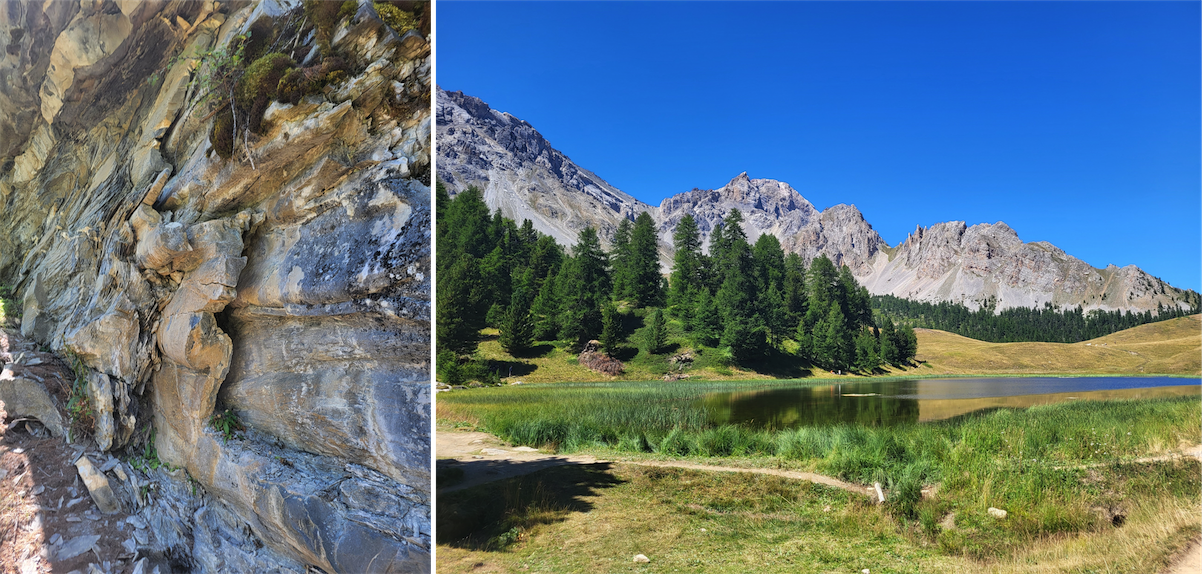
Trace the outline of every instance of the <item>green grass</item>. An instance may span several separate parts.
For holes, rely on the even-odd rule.
[[[438,508],[438,572],[494,571],[567,572],[736,572],[759,571],[817,572],[859,572],[862,567],[874,572],[923,572],[943,570],[949,561],[934,548],[915,547],[895,524],[860,497],[836,489],[769,476],[744,476],[676,469],[601,464],[585,466],[552,468],[530,475],[440,497]],[[631,562],[636,552],[649,556],[651,563],[643,565]],[[479,528],[455,527],[472,523]]]
[[[921,376],[990,375],[1027,376],[1057,374],[1091,375],[1152,374],[1195,376],[1202,374],[1202,314],[1132,328],[1090,341],[1072,344],[1050,343],[988,343],[941,331],[917,329],[919,367],[884,367],[877,375],[900,376],[912,373]],[[554,342],[537,342],[529,355],[514,358],[499,346],[496,329],[483,329],[478,355],[499,370],[504,382],[549,383],[603,381],[644,381],[658,378],[677,370],[668,359],[685,349],[692,350],[696,360],[680,372],[695,380],[797,379],[816,375],[826,378],[834,376],[816,369],[791,355],[797,344],[786,339],[780,349],[750,365],[729,365],[722,350],[691,344],[677,320],[668,321],[668,345],[662,353],[651,355],[636,349],[642,331],[640,309],[627,314],[629,341],[614,354],[627,366],[624,374],[615,378],[595,373],[576,363],[576,356]],[[845,375],[842,380],[864,380],[865,376]]]
[[[1198,420],[1202,419],[1202,402],[1195,397],[1131,401],[1081,401],[1019,409],[1005,409],[934,423],[879,427],[841,425],[776,431],[708,425],[705,411],[694,404],[702,393],[733,386],[762,387],[764,383],[741,384],[580,384],[485,390],[441,395],[437,403],[440,420],[470,422],[512,443],[566,451],[588,451],[603,455],[646,453],[676,457],[742,457],[752,465],[777,466],[785,462],[860,483],[881,482],[889,492],[888,510],[896,519],[924,525],[932,533],[936,518],[954,510],[965,528],[941,533],[932,540],[948,552],[981,558],[1002,555],[1042,537],[1093,531],[1103,526],[1094,508],[1118,505],[1125,489],[1137,489],[1142,479],[1177,493],[1196,493],[1200,485],[1197,464],[1166,473],[1128,476],[1109,473],[1097,480],[1080,464],[1110,464],[1201,442]],[[1002,523],[987,516],[989,506],[1007,509],[1011,516]],[[924,501],[920,494],[922,486],[940,484],[939,496]]]
[[[1097,518],[1076,537],[1033,537],[1024,531],[1022,518],[1000,522],[940,501],[931,506],[928,520],[900,520],[858,495],[810,483],[771,476],[646,467],[621,463],[560,467],[440,496],[437,508],[437,571],[452,572],[858,572],[865,568],[874,573],[963,572],[1158,572],[1198,530],[1196,512],[1199,466],[1196,461],[1124,467],[1100,486],[1124,498],[1130,518],[1121,528]],[[937,524],[948,510],[956,511],[956,529],[945,530]],[[636,552],[650,557],[649,565],[631,562]]]

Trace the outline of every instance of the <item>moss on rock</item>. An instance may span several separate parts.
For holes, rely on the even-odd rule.
[[[240,110],[245,110],[250,131],[260,134],[262,117],[270,101],[276,97],[281,80],[295,64],[287,55],[279,53],[269,53],[254,61],[239,80],[235,87],[235,99]]]
[[[406,31],[416,29],[418,25],[418,21],[413,12],[405,11],[387,2],[375,2],[374,6],[379,16],[385,23],[399,34],[404,34]]]

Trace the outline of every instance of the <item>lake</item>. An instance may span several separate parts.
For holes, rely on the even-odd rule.
[[[827,385],[711,393],[699,399],[698,406],[704,406],[713,424],[734,424],[756,428],[782,429],[843,423],[882,426],[942,420],[978,411],[1000,408],[1020,408],[1076,400],[1139,399],[1190,396],[1202,397],[1202,379],[1165,377],[1032,377],[1028,378],[986,378],[920,379],[839,383]]]

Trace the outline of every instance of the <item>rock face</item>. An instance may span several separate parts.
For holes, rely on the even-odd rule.
[[[664,199],[658,207],[646,205],[617,190],[554,149],[529,124],[506,113],[494,111],[478,98],[438,89],[436,109],[440,177],[452,195],[473,185],[482,189],[489,206],[516,220],[530,219],[538,229],[565,245],[574,244],[577,230],[591,224],[607,239],[622,216],[633,220],[643,210],[657,220],[662,265],[665,273],[671,268],[672,232],[686,214],[694,216],[706,247],[712,230],[733,209],[741,210],[744,230],[752,243],[762,234],[776,235],[786,252],[798,253],[807,261],[822,253],[849,269],[870,292],[932,302],[952,301],[975,309],[989,301],[999,308],[1053,305],[1091,309],[1144,311],[1163,306],[1187,306],[1185,293],[1134,267],[1097,269],[1045,242],[1023,243],[1005,223],[966,226],[964,222],[939,223],[927,229],[919,228],[897,247],[889,247],[854,205],[836,205],[820,212],[788,183],[739,175],[717,190],[695,189]]]
[[[926,229],[919,227],[888,256],[873,260],[870,272],[858,278],[875,294],[887,293],[906,298],[933,301],[951,300],[975,307],[992,298],[1000,308],[1041,306],[1046,303],[1068,307],[1080,305],[1086,309],[1155,310],[1158,305],[1171,306],[1184,305],[1185,293],[1144,272],[1134,265],[1121,268],[1112,265],[1099,270],[1046,242],[1025,243],[1004,223],[968,225],[960,221],[936,224]]]
[[[494,111],[480,99],[458,92],[448,92],[438,88],[436,99],[437,141],[439,160],[439,176],[452,195],[474,185],[483,191],[485,201],[491,209],[500,209],[505,216],[519,222],[530,218],[536,230],[552,236],[563,245],[574,244],[580,230],[590,225],[596,228],[603,241],[609,242],[621,218],[632,220],[645,210],[656,216],[657,210],[618,190],[591,172],[578,166],[569,158],[554,148],[528,123],[503,112]]]
[[[149,451],[180,471],[160,474],[175,498],[155,511],[156,550],[200,572],[245,571],[407,572],[429,570],[429,416],[430,44],[416,31],[399,33],[381,22],[370,0],[330,21],[322,48],[299,0],[255,2],[68,2],[0,4],[0,42],[8,46],[0,68],[0,247],[0,283],[15,286],[23,301],[22,333],[61,354],[74,354],[86,371],[88,398],[95,415],[94,440],[101,449],[134,456]],[[259,134],[239,131],[229,160],[217,154],[209,131],[224,110],[203,92],[221,51],[232,51],[244,32],[292,55],[305,74],[317,74],[322,49],[338,55],[342,73],[294,103],[270,102]],[[246,430],[230,437],[215,428],[214,414],[228,410]]]

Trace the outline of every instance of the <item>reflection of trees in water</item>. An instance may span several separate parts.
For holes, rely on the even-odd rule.
[[[893,425],[908,422],[917,422],[919,417],[919,402],[913,398],[898,398],[889,395],[916,395],[917,381],[891,381],[756,391],[733,393],[716,393],[705,398],[704,402],[714,424],[738,424],[779,429],[806,426],[825,426],[843,423],[870,426]],[[850,394],[873,396],[846,396]]]

